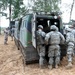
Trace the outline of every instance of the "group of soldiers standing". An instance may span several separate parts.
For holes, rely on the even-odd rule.
[[[39,66],[42,68],[44,65],[44,63],[46,51],[45,48],[46,50],[45,46],[48,45],[49,45],[48,52],[48,57],[49,59],[48,64],[48,68],[51,69],[53,68],[54,60],[55,62],[55,68],[58,68],[60,63],[60,59],[61,53],[60,54],[61,50],[60,49],[60,45],[58,44],[65,44],[66,42],[67,46],[67,59],[68,63],[66,67],[67,68],[72,68],[72,60],[74,53],[74,44],[75,46],[74,34],[72,30],[68,28],[67,30],[66,28],[66,33],[67,31],[66,36],[65,38],[58,30],[58,26],[57,28],[55,25],[52,25],[50,28],[50,32],[49,33],[45,33],[43,30],[43,26],[41,25],[38,26],[37,35],[37,39],[36,37],[37,41],[37,49],[39,57]],[[55,56],[55,60],[54,58]]]

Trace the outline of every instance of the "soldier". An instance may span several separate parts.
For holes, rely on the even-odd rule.
[[[64,37],[66,37],[66,27],[64,25],[63,30]]]
[[[74,34],[74,42],[75,40],[75,24],[72,25],[74,26],[70,29],[72,29],[72,33]],[[75,41],[74,44],[74,51],[73,55],[75,56]]]
[[[4,38],[4,44],[7,44],[8,38],[8,29],[7,27],[4,31],[4,35],[5,33]]]
[[[49,65],[48,68],[51,69],[52,69],[52,66],[54,62],[53,59],[54,61],[53,57],[55,57],[55,68],[59,68],[58,67],[60,60],[60,46],[59,45],[61,41],[64,43],[65,39],[63,35],[59,32],[58,33],[58,28],[54,25],[52,25],[50,29],[51,29],[51,32],[47,33],[46,37],[45,38],[46,44],[50,44],[48,52],[49,61]]]
[[[44,64],[45,51],[44,40],[45,36],[45,32],[43,30],[43,26],[41,25],[38,26],[37,35],[37,49],[39,57],[39,64],[40,68],[42,68]]]
[[[74,42],[75,44],[74,39],[74,34],[70,31],[72,30],[68,28],[67,31],[66,37],[67,49],[67,53],[68,63],[67,68],[72,68],[72,60],[74,49]]]
[[[12,27],[11,32],[11,38],[13,42],[14,34],[14,27]]]

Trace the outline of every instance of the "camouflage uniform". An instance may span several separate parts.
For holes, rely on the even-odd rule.
[[[75,40],[75,29],[73,29],[72,32],[74,35],[74,42]],[[75,41],[74,44],[74,54],[72,55],[75,55]]]
[[[5,33],[4,38],[4,44],[7,44],[8,38],[8,30],[7,27],[4,31],[4,35]]]
[[[64,42],[65,40],[64,36],[59,32],[58,33],[58,28],[54,25],[52,25],[51,28],[51,32],[47,33],[46,37],[45,38],[46,43],[50,44],[48,53],[49,61],[49,66],[48,66],[51,70],[52,68],[52,66],[54,61],[53,60],[54,55],[55,57],[55,67],[58,68],[58,65],[60,61],[60,45],[59,47],[60,41]]]
[[[45,32],[42,31],[43,27],[40,25],[38,26],[37,37],[37,48],[38,54],[40,58],[39,59],[39,63],[40,67],[43,66],[44,59],[45,55],[45,48],[44,44]]]
[[[74,50],[74,35],[71,31],[70,29],[67,29],[66,39],[67,47],[67,53],[68,63],[67,68],[72,67],[72,58]]]

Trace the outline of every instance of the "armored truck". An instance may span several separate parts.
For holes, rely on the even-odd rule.
[[[15,27],[16,25],[15,29],[16,27],[15,32],[15,38],[16,44],[18,48],[19,49],[20,49],[24,58],[24,62],[27,64],[34,62],[32,63],[37,62],[38,62],[39,57],[37,51],[37,46],[36,33],[38,25],[42,25],[44,29],[42,30],[46,33],[50,32],[50,26],[52,25],[56,25],[61,33],[63,34],[63,28],[61,16],[53,13],[54,14],[39,14],[36,13],[32,14],[27,14],[14,24],[16,24]],[[63,57],[66,53],[66,51],[64,45],[61,45],[62,49],[61,47],[61,60]],[[47,54],[48,50],[48,46],[47,44],[45,48],[46,52],[46,56],[48,59]]]

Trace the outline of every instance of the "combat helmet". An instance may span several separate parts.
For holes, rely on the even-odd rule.
[[[50,30],[58,30],[58,28],[54,25],[53,24],[50,28]]]
[[[44,26],[40,25],[37,27],[43,29],[43,27]]]
[[[67,33],[68,32],[71,32],[71,29],[70,28],[66,28]]]

